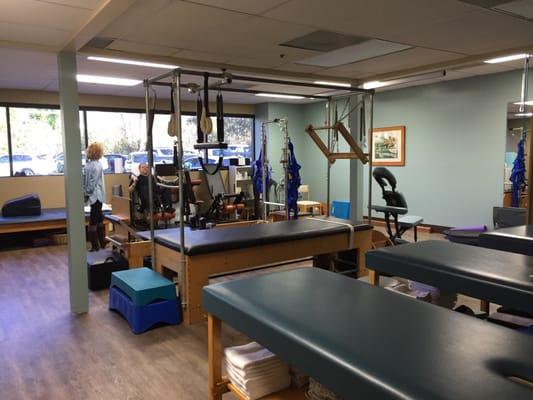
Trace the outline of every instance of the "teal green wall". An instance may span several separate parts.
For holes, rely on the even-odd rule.
[[[506,135],[507,102],[519,100],[521,84],[521,70],[511,72],[470,78],[380,93],[375,98],[374,123],[376,127],[406,125],[406,167],[390,167],[398,180],[398,186],[408,201],[410,213],[422,216],[426,223],[447,226],[456,226],[478,224],[492,225],[492,207],[502,205],[503,189],[503,169]],[[373,195],[374,201],[381,199],[379,191],[374,187]]]
[[[423,216],[425,223],[446,226],[454,226],[492,223],[492,206],[502,205],[503,172],[506,132],[506,111],[508,102],[519,100],[521,81],[521,70],[504,73],[482,76],[378,93],[375,98],[374,127],[406,125],[406,167],[389,167],[398,179],[398,189],[406,196],[410,213]],[[310,195],[313,200],[326,201],[326,159],[303,130],[307,124],[320,125],[324,123],[324,103],[317,103],[300,106],[277,103],[268,103],[268,118],[288,117],[290,133],[296,147],[296,155],[302,167],[303,182],[310,185]],[[349,200],[349,161],[338,160],[332,168],[332,200]],[[373,203],[382,203],[380,191],[374,184]],[[273,167],[279,158],[274,149],[279,148],[279,144],[271,143]],[[367,183],[365,172],[365,200]]]

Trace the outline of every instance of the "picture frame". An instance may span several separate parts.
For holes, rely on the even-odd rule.
[[[390,126],[392,127],[377,128],[373,129],[372,136],[372,165],[377,166],[405,166],[405,126]]]

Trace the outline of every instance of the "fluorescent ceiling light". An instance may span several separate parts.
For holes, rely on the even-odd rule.
[[[518,60],[526,58],[529,54],[517,54],[513,55],[501,57],[486,60],[483,62],[490,64],[500,63]]]
[[[107,85],[130,86],[134,86],[139,84],[143,81],[139,80],[121,78],[90,75],[78,74],[77,79],[78,82],[86,83],[103,84]]]
[[[532,117],[533,115],[532,111],[527,113],[515,113],[514,115],[518,117]]]
[[[106,62],[123,64],[130,65],[150,67],[157,68],[168,69],[172,69],[179,68],[179,66],[175,65],[159,63],[139,61],[135,60],[125,59],[110,58],[106,57],[92,56],[87,57],[89,60]]]
[[[390,86],[413,82],[424,80],[436,79],[444,77],[446,74],[446,70],[442,70],[433,72],[425,73],[384,81],[371,81],[364,83],[360,87],[364,89],[374,89],[386,86]]]
[[[369,81],[371,82],[367,82],[362,85],[362,88],[365,89],[370,90],[368,89],[373,89],[385,86],[388,84],[386,82],[376,81]]]
[[[516,102],[513,104],[518,105],[533,105],[533,100],[529,100],[531,101],[525,101],[524,103],[522,102]]]
[[[294,95],[277,94],[269,93],[259,93],[255,96],[264,97],[280,98],[285,99],[303,99],[306,97]]]
[[[327,81],[315,81],[312,83],[320,85],[327,85],[343,87],[351,87],[352,85],[348,83],[337,82]]]

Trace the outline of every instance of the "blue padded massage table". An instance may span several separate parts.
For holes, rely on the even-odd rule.
[[[533,256],[533,225],[523,225],[519,226],[503,228],[488,232],[482,233],[479,238],[479,245],[483,247],[516,253]]]
[[[41,215],[35,216],[9,217],[0,217],[0,234],[5,233],[9,233],[44,230],[58,229],[62,229],[66,228],[67,217],[65,208],[50,208],[48,209],[42,209]],[[103,213],[107,214],[111,212],[110,207],[104,204]],[[87,222],[89,215],[89,211],[86,206],[85,215]]]
[[[201,305],[201,289],[207,285],[209,276],[312,256],[330,254],[351,249],[358,249],[357,260],[360,272],[365,269],[364,253],[371,248],[372,226],[367,224],[352,224],[348,221],[330,217],[317,217],[295,220],[202,230],[185,230],[185,288],[180,288],[185,298],[184,321],[189,324],[204,321],[204,312]],[[165,268],[179,274],[180,247],[179,242],[179,229],[155,230],[155,268],[157,272],[165,274]],[[140,236],[145,239],[150,239],[150,232],[140,232]]]
[[[222,347],[220,337],[222,320],[346,399],[419,399],[430,400],[451,399],[517,400],[533,398],[533,337],[422,302],[327,271],[314,268],[303,268],[211,285],[203,288],[203,303],[208,314],[209,399],[220,400],[224,392],[237,390],[221,375]],[[305,395],[289,390],[266,398],[279,399],[306,399]],[[521,383],[510,380],[519,377]],[[333,302],[335,307],[327,306]]]
[[[533,311],[533,281],[530,277],[533,273],[533,257],[490,249],[443,241],[425,241],[416,243],[379,249],[366,253],[366,260],[370,273],[370,281],[374,284],[379,283],[379,273],[402,277],[428,284],[443,289],[463,294],[527,312]]]

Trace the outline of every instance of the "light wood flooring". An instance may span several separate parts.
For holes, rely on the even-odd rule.
[[[65,245],[0,252],[0,400],[21,399],[73,399],[88,400],[92,399],[115,400],[125,399],[192,400],[207,399],[207,355],[206,324],[191,326],[163,326],[140,335],[132,334],[125,320],[118,314],[107,310],[108,291],[90,292],[90,313],[75,316],[69,312],[68,275]],[[225,327],[223,340],[225,345],[243,343],[245,338]],[[252,274],[268,271],[241,273],[230,278],[235,279]],[[420,234],[420,240],[439,236]],[[289,265],[273,268],[277,270],[295,267]],[[215,278],[218,282],[229,277]],[[308,261],[297,266],[310,265]]]

